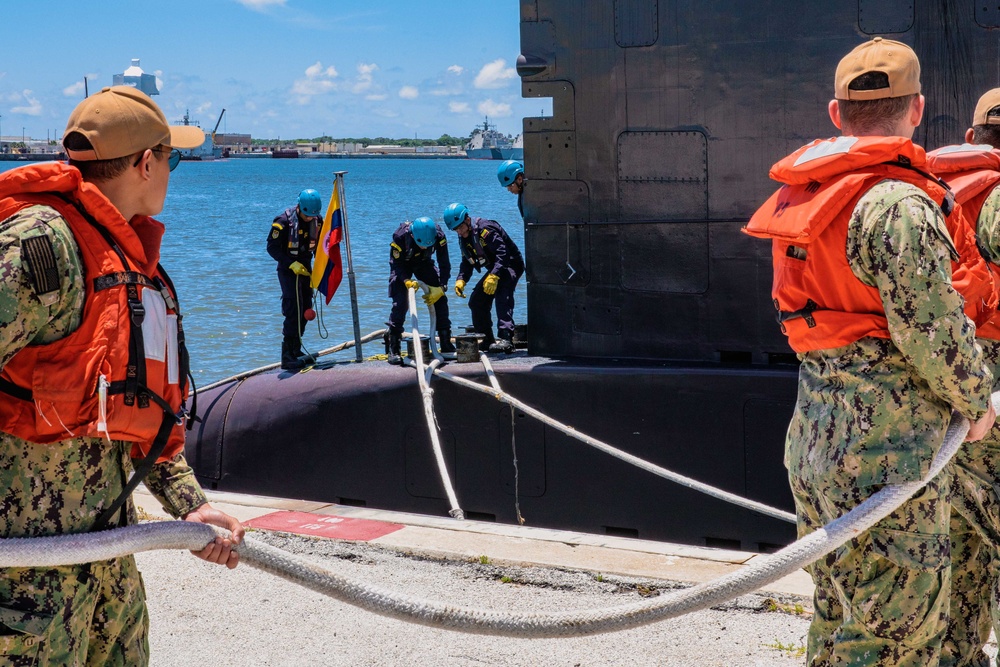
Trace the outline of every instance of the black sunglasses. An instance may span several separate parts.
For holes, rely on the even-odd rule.
[[[182,155],[178,149],[170,149],[168,160],[169,171],[173,171],[179,163]],[[168,147],[155,147],[148,150],[161,153],[165,152]],[[133,167],[138,166],[142,158],[142,153],[140,153],[133,165]]]

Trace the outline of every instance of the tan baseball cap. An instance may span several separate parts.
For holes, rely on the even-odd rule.
[[[1000,88],[994,88],[983,94],[979,100],[975,109],[973,120],[973,126],[1000,124],[1000,113],[991,117],[988,112],[1000,107]]]
[[[89,140],[93,150],[66,150],[71,159],[83,161],[112,159],[127,156],[162,144],[184,149],[201,146],[205,140],[205,133],[196,126],[169,126],[163,113],[152,99],[135,88],[128,86],[115,86],[106,88],[82,101],[71,113],[63,137],[73,132],[79,132]]]
[[[921,89],[919,60],[913,50],[907,45],[897,41],[876,37],[870,41],[859,45],[843,58],[838,65],[835,77],[835,98],[843,100],[870,100],[905,96],[919,93]],[[848,85],[859,76],[869,72],[881,72],[888,76],[888,87],[871,90],[851,90]]]

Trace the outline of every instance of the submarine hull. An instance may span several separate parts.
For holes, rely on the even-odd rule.
[[[370,362],[340,365],[298,374],[270,373],[221,387],[199,396],[201,419],[188,438],[187,456],[205,488],[446,516],[450,509],[436,465],[414,370]],[[517,524],[519,511],[526,525],[756,551],[767,550],[794,540],[794,526],[719,501],[639,469],[568,436],[489,396],[441,379],[432,380],[433,398],[445,459],[461,507],[469,519]],[[795,394],[795,368],[776,369],[764,375],[747,367],[574,363],[531,357],[517,357],[493,363],[503,390],[565,424],[652,463],[740,495],[791,511],[792,501],[782,463],[783,441]],[[449,364],[447,371],[487,385],[485,374],[479,364]]]

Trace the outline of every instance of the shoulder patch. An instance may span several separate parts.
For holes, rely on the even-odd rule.
[[[442,237],[438,242],[439,246],[443,246],[447,245],[447,241],[446,237]]]
[[[41,296],[57,291],[59,287],[59,277],[56,265],[55,254],[50,236],[43,234],[21,239],[21,261],[30,276],[36,295]]]
[[[391,248],[391,253],[393,258],[398,259],[400,258],[402,249],[397,243],[393,242],[390,244]]]
[[[484,239],[488,236],[489,232],[489,230],[484,228],[480,234],[481,238],[485,238]]]
[[[271,234],[271,238],[276,239],[279,237],[280,231],[280,227],[273,229]]]

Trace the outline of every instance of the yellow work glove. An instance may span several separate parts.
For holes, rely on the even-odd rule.
[[[424,304],[432,305],[444,296],[444,290],[439,286],[437,287],[430,287],[429,291],[423,297]]]
[[[460,279],[455,281],[454,289],[456,296],[463,298],[467,297],[466,296],[464,290],[466,282]]]
[[[307,277],[311,276],[311,272],[301,263],[296,261],[290,264],[289,269],[294,273],[298,275]]]
[[[407,280],[403,283],[407,289],[417,289],[419,286],[418,282],[414,280]]]
[[[492,295],[495,293],[496,289],[499,279],[497,275],[493,274],[488,274],[483,281],[483,292],[488,295]]]

